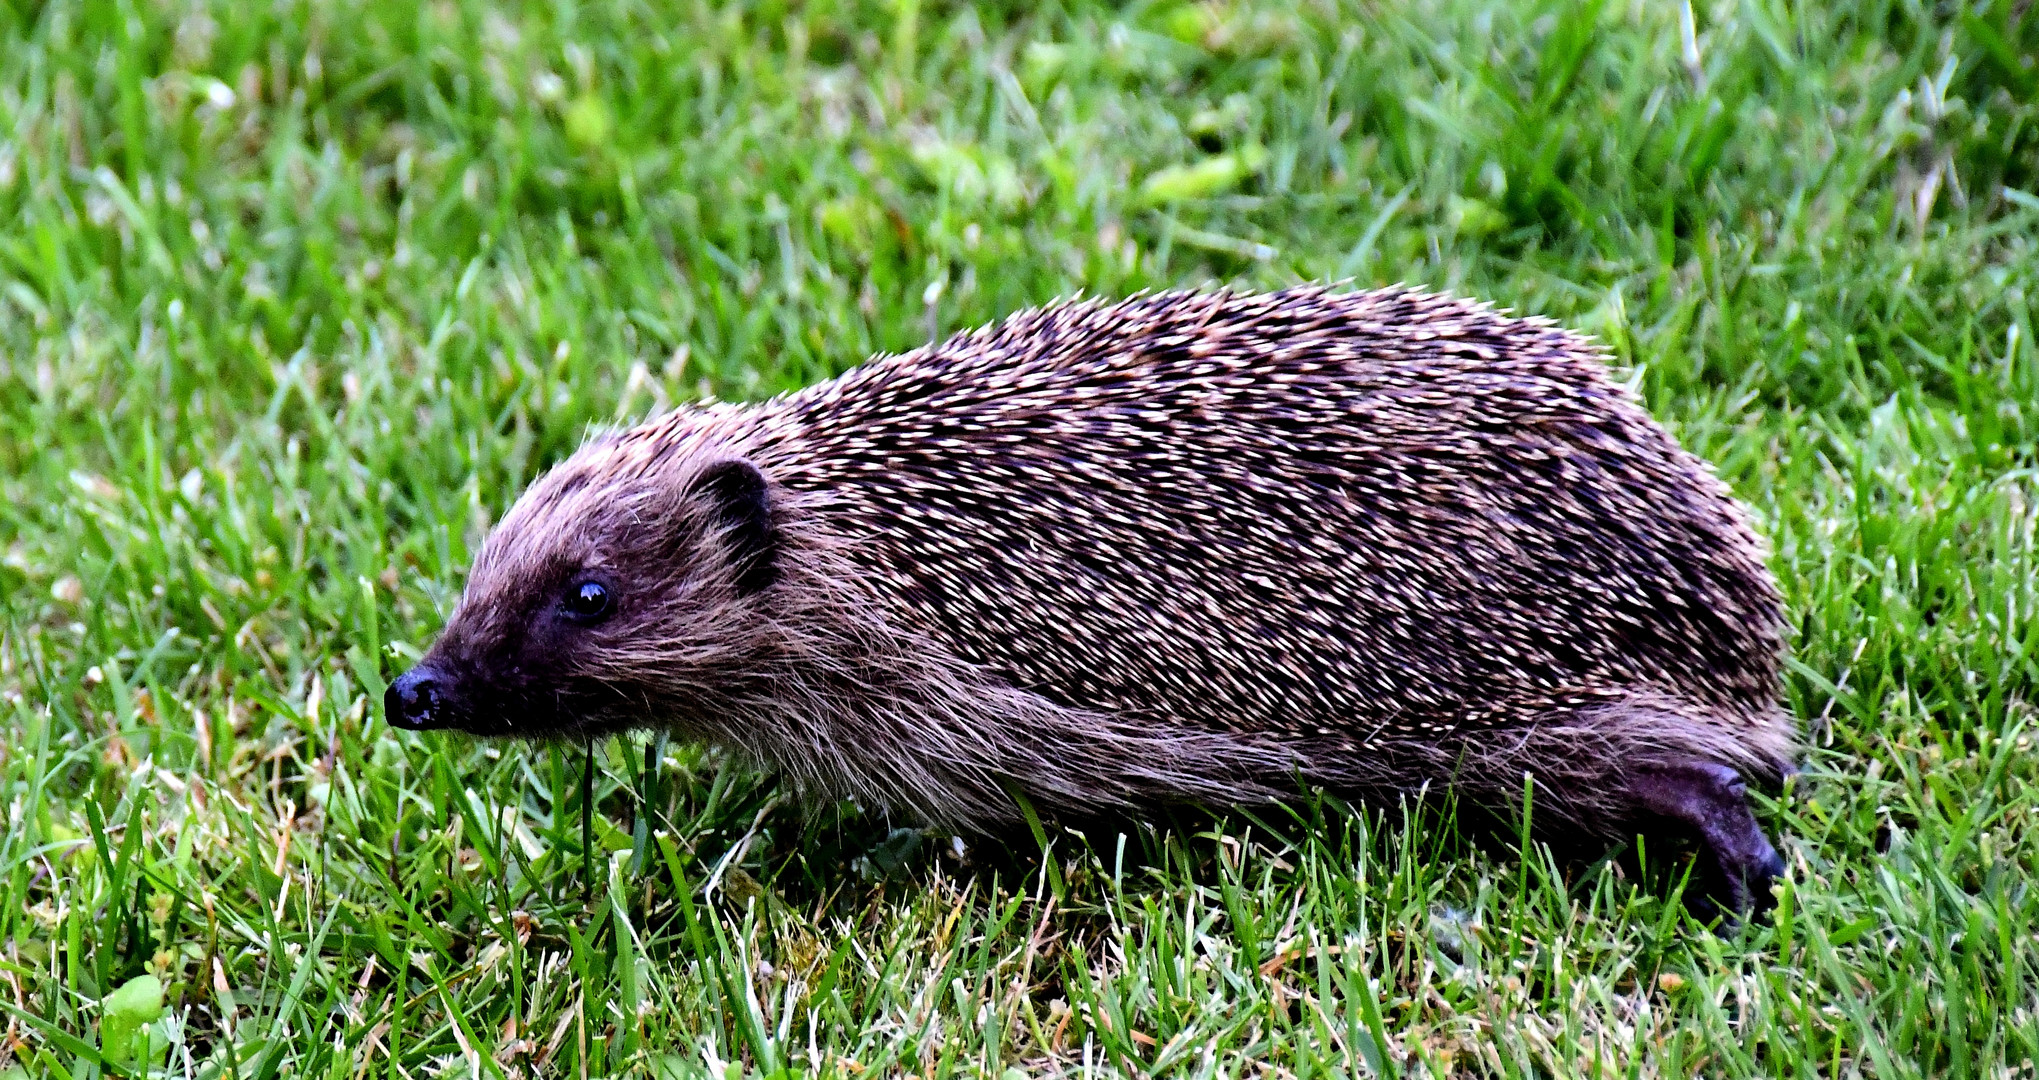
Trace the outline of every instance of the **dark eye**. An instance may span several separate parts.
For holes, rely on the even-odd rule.
[[[570,588],[564,601],[564,611],[578,621],[590,622],[598,620],[609,612],[611,605],[610,593],[606,587],[595,581],[584,581]]]

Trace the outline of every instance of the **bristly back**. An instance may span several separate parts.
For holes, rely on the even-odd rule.
[[[1732,712],[1759,726],[1774,718],[1781,611],[1755,536],[1706,464],[1680,448],[1607,374],[1594,346],[1543,321],[1508,319],[1484,306],[1402,290],[1344,294],[1302,287],[1274,294],[1182,293],[1037,309],[931,348],[875,361],[837,380],[764,406],[742,423],[760,468],[858,538],[845,552],[891,602],[891,617],[953,648],[959,656],[1060,704],[1234,732],[1264,732],[1365,745],[1381,737],[1425,737],[1613,700],[1639,686]]]

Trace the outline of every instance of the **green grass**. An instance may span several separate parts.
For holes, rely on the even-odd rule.
[[[0,1076],[320,1077],[987,1074],[2013,1076],[2039,1052],[2039,774],[2032,748],[2039,669],[2039,18],[2009,0],[1920,3],[1241,3],[973,8],[908,0],[712,7],[615,0],[496,10],[473,2],[14,2],[0,7],[0,959]],[[1762,808],[1792,866],[1772,923],[1716,936],[1686,919],[1669,859],[1651,882],[1470,843],[1446,822],[1318,804],[1095,841],[1064,832],[956,853],[837,810],[807,811],[701,749],[642,740],[600,746],[587,851],[580,751],[393,733],[378,710],[383,684],[430,643],[490,518],[590,428],[702,397],[757,398],[1054,296],[1221,282],[1257,287],[1340,277],[1465,291],[1602,335],[1652,407],[1756,508],[1792,609],[1791,703],[1814,749],[1793,788]],[[166,990],[146,1048],[122,1055],[123,1032],[151,1017],[146,973]]]

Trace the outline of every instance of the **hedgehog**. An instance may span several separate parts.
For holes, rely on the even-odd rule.
[[[1528,798],[1537,832],[1619,844],[1656,835],[1695,846],[1696,897],[1739,912],[1761,903],[1783,864],[1752,813],[1747,784],[1773,790],[1795,766],[1796,726],[1780,705],[1783,606],[1756,532],[1723,483],[1611,378],[1599,346],[1550,322],[1405,287],[1362,292],[1308,285],[1270,293],[1195,291],[1047,305],[760,403],[692,405],[591,440],[527,489],[485,539],[440,639],[386,691],[386,715],[396,728],[577,740],[649,726],[715,745],[779,774],[796,792],[957,830],[995,830],[1023,813],[1122,814],[1182,803],[1224,808],[1285,801],[1315,789],[1374,804],[1438,793],[1506,815]]]

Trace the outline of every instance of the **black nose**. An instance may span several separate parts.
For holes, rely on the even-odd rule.
[[[402,675],[388,687],[385,697],[386,716],[392,726],[409,730],[424,730],[449,726],[447,682],[442,675],[429,666],[419,665]]]

